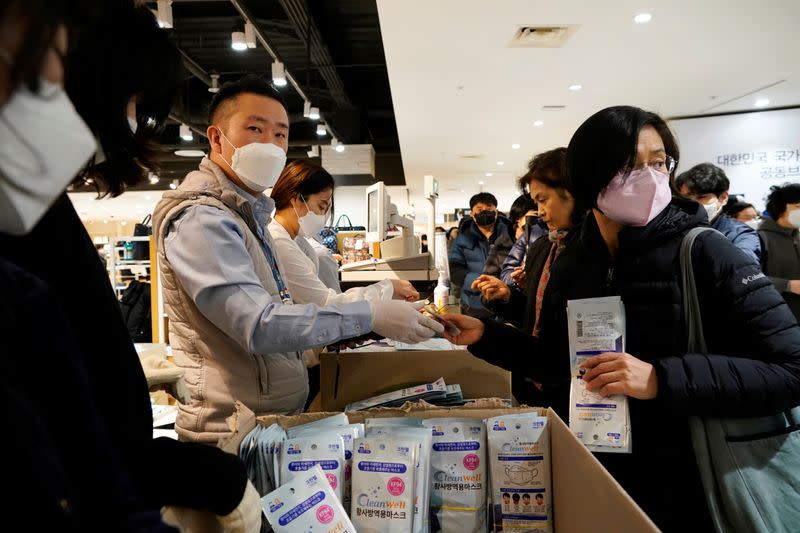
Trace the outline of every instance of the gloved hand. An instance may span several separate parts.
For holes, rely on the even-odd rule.
[[[384,337],[410,344],[418,343],[431,338],[437,333],[441,334],[444,330],[443,325],[419,312],[424,305],[424,301],[413,304],[396,300],[370,302],[373,319],[372,331]]]
[[[261,528],[261,517],[262,511],[260,503],[260,496],[252,484],[248,479],[242,499],[238,506],[230,513],[224,516],[216,516],[225,533],[259,533]]]

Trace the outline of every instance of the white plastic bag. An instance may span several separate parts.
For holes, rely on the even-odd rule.
[[[552,505],[550,435],[548,419],[533,413],[494,417],[486,420],[493,503],[494,507],[493,531],[522,531],[540,533],[552,533]]]
[[[432,478],[431,501],[431,530],[435,533],[439,531],[446,533],[483,533],[486,529],[486,485],[487,481],[486,438],[485,426],[482,420],[472,419],[443,418],[423,420],[423,424],[432,430],[431,474]]]
[[[296,475],[308,471],[316,465],[320,466],[327,477],[329,483],[340,502],[343,500],[345,461],[345,455],[343,439],[338,432],[330,432],[321,433],[315,437],[309,437],[290,439],[284,442],[281,457],[281,483],[284,484],[292,480]]]
[[[275,533],[290,533],[314,531],[344,533],[355,533],[355,529],[327,481],[327,477],[319,466],[315,466],[309,470],[297,476],[290,482],[265,496],[261,500],[262,509]]]
[[[415,475],[417,460],[418,442],[391,441],[385,438],[364,438],[356,440],[353,458],[352,506],[351,515],[352,520],[359,533],[408,533],[412,530],[414,513]]]

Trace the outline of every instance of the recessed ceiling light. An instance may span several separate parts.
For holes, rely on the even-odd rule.
[[[649,23],[652,19],[652,14],[648,13],[639,13],[641,14],[637,14],[634,18],[635,23],[640,24]]]
[[[492,177],[493,175],[493,173],[489,172],[485,173],[485,176],[488,177]]]
[[[152,196],[148,195],[145,195],[144,198],[146,200],[152,200]]]
[[[755,101],[754,107],[765,107],[769,105],[770,101],[769,99],[765,98],[760,98]]]
[[[569,90],[574,91],[578,91],[582,89],[582,85],[580,84],[573,84],[569,86]]]
[[[206,155],[204,151],[200,150],[175,150],[174,154],[181,157],[203,157]]]
[[[480,185],[484,185],[484,181],[479,181],[478,184]]]
[[[497,161],[497,166],[502,166],[504,165],[504,161]]]
[[[520,144],[516,143],[515,143],[511,145],[511,148],[514,150],[518,150],[520,148]]]
[[[532,124],[537,127],[543,126],[544,122],[541,120],[537,120]]]
[[[123,220],[122,222],[121,220],[121,225],[124,226],[128,225],[127,224],[127,221]]]

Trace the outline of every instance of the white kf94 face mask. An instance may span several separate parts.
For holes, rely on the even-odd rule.
[[[297,215],[300,231],[300,235],[313,238],[324,228],[326,224],[327,216],[318,214],[310,209],[305,199],[301,196],[300,196],[307,210],[307,213],[301,217],[293,206],[296,217]]]
[[[248,188],[254,191],[261,192],[274,185],[286,165],[286,154],[283,149],[272,143],[252,143],[239,147],[234,146],[220,129],[221,135],[230,146],[235,149],[230,163],[226,162]]]
[[[0,110],[0,231],[15,235],[21,235],[29,233],[98,147],[95,138],[61,87],[41,79],[39,94],[34,93],[22,84]]]

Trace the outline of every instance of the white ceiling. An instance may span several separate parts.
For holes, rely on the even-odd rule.
[[[106,221],[110,224],[120,221],[139,221],[152,212],[155,206],[160,199],[164,191],[128,191],[118,197],[98,199],[96,193],[67,193],[82,221]]]
[[[601,2],[594,0],[377,0],[407,185],[417,206],[421,205],[422,176],[432,174],[440,178],[439,212],[464,205],[483,180],[485,189],[496,194],[505,209],[517,194],[513,179],[523,173],[528,160],[536,153],[567,144],[574,130],[591,114],[610,105],[629,104],[653,110],[667,117],[752,109],[757,96],[770,98],[770,107],[800,105],[800,0],[617,0]],[[512,48],[508,45],[520,25],[581,25],[563,48]],[[634,24],[633,17],[640,12],[653,13],[650,24]],[[543,105],[567,105],[562,112],[542,112]],[[574,82],[583,85],[581,92],[567,90]],[[532,125],[537,119],[545,122],[540,128]],[[520,143],[520,150],[512,150],[511,143]],[[479,159],[461,159],[477,154]]]

